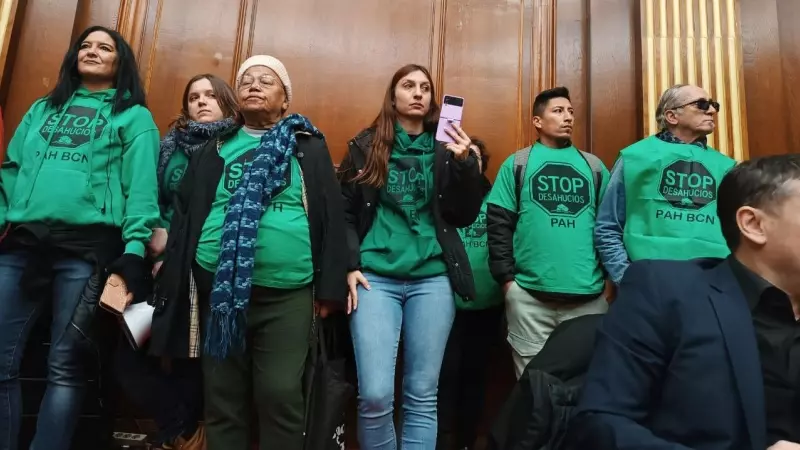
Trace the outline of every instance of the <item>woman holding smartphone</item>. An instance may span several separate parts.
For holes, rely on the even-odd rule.
[[[435,449],[437,429],[437,386],[443,355],[455,312],[453,291],[468,299],[476,295],[468,258],[456,228],[472,225],[479,212],[483,195],[483,183],[477,156],[470,149],[470,139],[457,124],[447,127],[446,132],[454,142],[445,144],[434,141],[439,111],[430,72],[422,66],[411,64],[403,67],[395,73],[386,91],[379,114],[372,125],[352,140],[340,170],[347,225],[349,297],[348,302],[359,384],[359,442],[364,449]],[[402,445],[398,446],[393,423],[394,378],[401,331],[404,345],[403,418]]]

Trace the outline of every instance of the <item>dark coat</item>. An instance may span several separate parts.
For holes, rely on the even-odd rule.
[[[219,155],[215,141],[211,141],[202,149],[193,155],[175,199],[174,211],[163,264],[157,276],[154,299],[157,310],[154,315],[150,341],[150,353],[157,356],[186,357],[189,349],[190,303],[189,278],[202,228],[210,211],[225,164]],[[331,158],[324,140],[304,134],[298,134],[296,156],[300,164],[306,188],[314,274],[315,299],[344,303],[347,295],[346,268],[341,260],[346,251],[345,227],[340,192]]]
[[[599,327],[594,354],[570,431],[571,448],[605,450],[661,449],[670,450],[763,449],[767,447],[764,389],[759,352],[750,308],[728,260],[699,259],[689,261],[643,260],[634,262],[627,270],[620,285],[618,295]]]

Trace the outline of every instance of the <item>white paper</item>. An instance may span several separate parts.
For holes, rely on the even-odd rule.
[[[129,305],[122,314],[121,325],[131,345],[137,349],[144,345],[150,336],[153,312],[155,308],[146,302],[142,302]]]

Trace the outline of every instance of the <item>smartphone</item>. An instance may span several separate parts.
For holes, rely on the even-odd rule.
[[[445,95],[443,99],[436,135],[436,140],[445,143],[453,143],[454,141],[445,131],[446,129],[451,128],[451,123],[456,123],[460,126],[462,118],[464,99],[460,97],[448,95]]]
[[[132,300],[133,295],[129,293],[123,279],[115,274],[113,274],[108,277],[100,298],[100,306],[110,312],[116,315],[121,315]]]

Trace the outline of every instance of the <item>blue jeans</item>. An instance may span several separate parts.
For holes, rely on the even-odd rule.
[[[69,448],[84,397],[86,381],[83,372],[77,347],[79,333],[68,332],[71,319],[87,281],[93,272],[93,265],[79,259],[58,259],[53,266],[51,344],[48,357],[48,386],[39,410],[36,434],[30,448],[34,450],[56,450]],[[26,252],[0,253],[0,450],[16,450],[22,410],[19,371],[21,361],[30,332],[50,298],[27,298],[18,285],[29,257]]]
[[[445,276],[406,281],[387,278],[370,273],[364,273],[372,289],[368,291],[359,286],[357,308],[351,316],[350,327],[354,346],[359,388],[358,405],[359,420],[358,435],[361,448],[365,450],[394,450],[398,448],[393,419],[394,384],[398,348],[401,330],[403,334],[404,351],[402,445],[402,450],[434,450],[436,446],[437,428],[437,393],[439,376],[446,345],[455,314],[455,306],[449,279]]]

